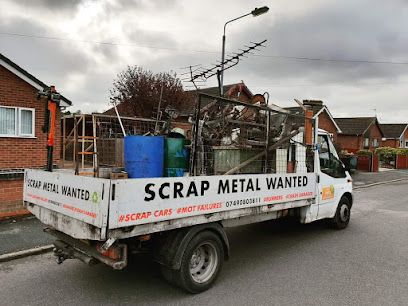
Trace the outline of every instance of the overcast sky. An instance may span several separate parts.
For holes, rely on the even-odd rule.
[[[184,0],[105,0],[101,1],[73,0],[1,0],[0,19],[0,52],[47,84],[55,84],[58,90],[74,103],[73,111],[79,109],[85,112],[106,110],[109,106],[109,90],[116,75],[128,65],[135,65],[157,72],[173,70],[179,75],[185,71],[182,67],[200,64],[206,68],[221,58],[221,41],[223,25],[226,21],[249,12],[256,7],[267,5],[270,9],[267,14],[257,17],[249,16],[227,25],[227,52],[235,51],[252,41],[268,40],[265,48],[225,72],[225,84],[244,81],[253,93],[269,92],[273,102],[281,106],[295,106],[293,99],[322,99],[335,117],[356,116],[372,116],[376,113],[381,122],[408,122],[408,2],[404,0],[292,0],[256,1]],[[207,80],[206,86],[216,86],[216,78]]]

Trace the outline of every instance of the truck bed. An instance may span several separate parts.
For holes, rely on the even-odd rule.
[[[25,171],[24,200],[27,208],[45,224],[73,237],[79,239],[104,240],[108,238],[124,238],[199,224],[218,221],[228,221],[233,222],[243,217],[260,216],[271,219],[282,210],[310,205],[316,194],[316,173],[230,175],[208,176],[112,180],[108,179],[78,176],[64,172],[50,172],[29,169]]]

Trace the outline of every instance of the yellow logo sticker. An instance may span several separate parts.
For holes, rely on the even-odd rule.
[[[335,190],[333,185],[330,186],[321,188],[323,189],[322,190],[322,200],[334,199],[332,198],[334,198],[334,192]]]

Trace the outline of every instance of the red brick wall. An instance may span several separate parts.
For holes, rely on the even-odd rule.
[[[398,139],[387,139],[382,141],[382,145],[380,146],[387,147],[399,148],[400,144]]]
[[[342,150],[346,150],[349,152],[355,153],[356,152],[362,147],[362,143],[361,139],[357,136],[353,135],[346,135],[338,134],[337,137],[337,143],[340,147]]]
[[[330,118],[328,114],[324,111],[319,115],[319,128],[326,130],[329,133],[333,134],[333,142],[336,143],[337,143],[337,130],[333,122]]]
[[[46,135],[42,131],[42,126],[44,122],[45,102],[36,100],[36,95],[38,90],[18,77],[0,65],[0,106],[7,106],[35,108],[35,138],[0,137],[0,170],[20,168],[29,168],[42,167],[46,165]],[[3,180],[0,175],[0,214],[9,213],[13,210],[17,212],[22,209],[22,180]],[[59,124],[60,120],[60,112],[58,112],[56,135],[56,143],[54,149],[54,163],[59,164],[60,152],[61,130]]]
[[[6,217],[15,216],[21,214],[27,214],[28,212],[27,210],[23,209],[22,202],[23,186],[23,182],[22,178],[17,180],[0,180],[0,219]]]

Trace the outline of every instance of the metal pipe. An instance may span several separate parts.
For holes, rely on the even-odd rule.
[[[195,120],[194,129],[194,140],[192,148],[192,155],[191,153],[192,159],[190,169],[190,175],[196,176],[196,166],[197,152],[198,138],[199,124],[200,120],[201,102],[201,94],[199,94],[197,104]]]
[[[265,152],[266,150],[265,157],[265,163],[264,168],[265,166],[264,172],[267,173],[268,163],[268,159],[269,155],[268,152],[270,133],[270,126],[271,112],[269,111],[267,112],[266,125],[267,125],[266,130],[266,145]],[[269,105],[269,93],[265,93],[264,92],[264,96],[267,94],[266,105],[267,108]]]
[[[224,67],[225,53],[226,29],[227,24],[247,16],[252,15],[255,17],[265,13],[270,9],[266,6],[260,8],[256,8],[249,13],[243,15],[230,20],[225,23],[223,28],[222,47],[221,67],[220,76],[220,92],[222,97],[224,93],[223,87],[224,75]]]
[[[125,137],[126,137],[126,133],[123,125],[119,114],[115,103],[114,106],[114,107],[118,120],[122,130],[122,132],[124,136]]]
[[[155,136],[157,133],[157,129],[160,113],[162,98],[163,93],[163,89],[164,87],[162,83],[161,89],[159,101],[157,113],[155,125],[154,132]]]
[[[223,87],[224,73],[224,68],[225,52],[225,48],[226,34],[225,36],[226,28],[227,24],[239,19],[247,16],[252,14],[253,13],[250,13],[246,14],[236,18],[230,20],[225,23],[223,28],[222,47],[221,68],[220,77],[220,92],[222,97],[224,93]]]

